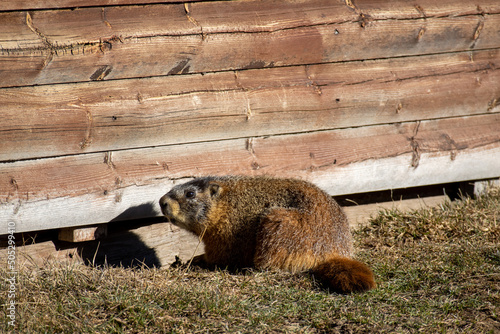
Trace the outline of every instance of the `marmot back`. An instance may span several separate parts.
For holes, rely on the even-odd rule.
[[[352,242],[347,219],[339,205],[326,193],[311,183],[299,180],[264,177],[224,176],[226,177],[203,177],[172,188],[160,201],[163,213],[170,222],[195,234],[202,237],[205,247],[205,259],[208,264],[234,268],[255,267],[259,269],[281,269],[293,272],[311,270],[316,277],[326,284],[335,292],[365,291],[375,286],[373,275],[367,266],[351,258],[352,254]]]

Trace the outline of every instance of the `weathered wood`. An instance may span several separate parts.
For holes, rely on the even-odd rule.
[[[79,256],[77,247],[73,247],[62,249],[58,249],[55,245],[53,241],[42,241],[40,242],[32,243],[25,245],[16,245],[16,270],[22,270],[40,268],[44,268],[48,263],[52,262],[64,265],[74,265],[83,263],[83,259]],[[7,258],[7,249],[0,246],[0,256],[2,259]]]
[[[498,3],[494,0],[469,1],[463,0],[444,0],[437,2],[430,0],[420,0],[417,5],[404,0],[392,0],[391,2],[396,9],[404,14],[413,17],[417,13],[422,16],[458,15],[466,13],[476,13],[483,10],[489,11],[493,8],[497,8]],[[18,0],[0,2],[0,11],[26,10],[35,9],[64,8],[79,8],[101,6],[111,6],[155,3],[150,0],[50,0],[40,1]],[[278,8],[277,4],[290,6],[295,4],[294,1],[231,1],[238,4],[233,4],[227,3],[226,6],[236,6],[240,11],[239,15],[235,15],[234,20],[246,18],[245,14],[256,9],[259,9],[267,5],[266,10],[269,16],[276,15],[276,13],[270,11]],[[340,10],[343,6],[348,8],[349,10],[361,13],[369,11],[373,17],[380,13],[376,12],[382,8],[380,1],[349,1],[341,0],[335,2]],[[188,3],[194,0],[171,0],[163,3]],[[191,4],[193,6],[198,6],[209,12],[211,11],[202,2]],[[320,8],[323,1],[308,1],[313,3]],[[298,7],[298,14],[303,14]]]
[[[0,112],[4,120],[0,125],[0,161],[105,151],[162,145],[323,130],[487,113],[500,110],[500,50],[484,51],[369,61],[219,73],[76,84],[0,89]]]
[[[300,1],[290,1],[264,1],[221,1],[199,2],[191,4],[158,4],[143,6],[119,6],[95,8],[78,8],[74,10],[46,10],[31,12],[16,12],[0,13],[0,23],[3,29],[0,30],[0,41],[3,49],[27,49],[47,46],[39,34],[41,34],[56,47],[96,43],[109,40],[161,36],[183,36],[198,34],[274,32],[301,27],[357,22],[366,24],[371,21],[385,20],[435,18],[496,14],[500,13],[500,4],[494,0],[482,1],[477,6],[469,1],[441,1],[437,7],[434,1],[424,0],[417,6],[404,0],[397,0],[390,3],[370,2],[360,3],[356,11],[341,1],[318,0]],[[16,40],[10,39],[15,34]]]
[[[103,180],[101,175],[96,175],[95,181],[88,178],[89,194],[81,194],[85,192],[83,188],[78,189],[73,185],[68,185],[77,192],[68,196],[59,195],[68,192],[62,189],[54,190],[50,185],[47,190],[53,193],[52,197],[47,196],[38,200],[14,200],[0,204],[0,228],[7,230],[7,222],[16,222],[16,232],[36,231],[57,228],[88,225],[92,224],[153,217],[161,215],[157,205],[158,200],[166,191],[172,187],[173,183],[167,180],[158,181],[154,184],[123,187],[109,191],[104,188],[96,192],[95,188],[99,188],[99,184],[105,183],[108,179]],[[75,181],[80,182],[75,173]],[[76,173],[86,171],[79,169]],[[46,172],[41,170],[42,175]],[[64,170],[59,170],[64,174]]]
[[[42,268],[53,262],[68,264],[82,263],[97,265],[117,265],[141,267],[145,265],[149,267],[156,266],[167,266],[173,263],[177,255],[182,261],[187,261],[194,255],[203,254],[203,246],[199,247],[199,241],[187,232],[169,223],[150,221],[139,224],[116,223],[111,228],[108,236],[97,241],[93,241],[69,243],[57,240],[57,235],[51,231],[41,232],[31,237],[26,237],[20,234],[16,235],[16,266],[18,270],[34,268]],[[0,257],[5,258],[7,250],[5,237],[0,237]]]
[[[90,241],[100,239],[106,237],[107,233],[107,224],[101,224],[96,226],[74,227],[64,228],[60,229],[58,235],[58,239],[62,241],[73,242],[77,242]]]
[[[397,200],[386,202],[381,202],[345,207],[343,208],[348,218],[351,228],[356,229],[365,225],[381,211],[386,210],[397,210],[406,211],[437,206],[450,199],[445,195],[441,195],[439,196],[432,196],[423,198],[411,199]]]
[[[93,154],[0,164],[1,205],[0,216],[2,222],[14,221],[18,231],[39,230],[159,215],[157,201],[173,184],[172,179],[211,174],[266,174],[301,178],[313,181],[333,195],[435,184],[482,178],[500,177],[500,113],[488,115],[356,128],[301,134],[242,139]]]
[[[111,233],[107,238],[98,241],[82,243],[79,247],[79,252],[86,261],[99,265],[104,264],[130,266],[141,266],[142,263],[149,267],[156,266],[167,266],[175,261],[175,256],[179,254],[179,248],[183,246],[179,244],[180,233],[188,233],[169,223],[164,222],[122,230],[118,229],[115,233]]]
[[[0,87],[156,76],[161,75],[283,66],[354,60],[383,58],[500,47],[498,36],[500,29],[500,5],[487,2],[487,6],[471,9],[470,5],[460,1],[456,10],[450,11],[449,7],[432,17],[418,7],[389,2],[376,7],[367,6],[367,12],[358,13],[344,4],[328,1],[319,1],[319,8],[316,1],[278,6],[273,3],[245,4],[238,2],[197,3],[187,7],[181,4],[138,7],[85,8],[72,11],[53,11],[1,13],[0,26],[0,63],[3,69]],[[259,10],[246,11],[251,4]],[[138,31],[136,22],[141,22],[144,26]]]
[[[391,3],[404,17],[427,16],[462,15],[481,12],[482,11],[491,12],[492,9],[497,8],[498,3],[494,0],[484,0],[471,2],[466,0],[443,0],[439,2],[428,0],[420,0],[417,6],[413,3],[403,0],[392,0]],[[32,9],[69,8],[78,8],[102,6],[111,6],[144,4],[155,3],[150,0],[50,0],[40,1],[18,0],[11,0],[0,2],[0,11],[28,10]],[[233,15],[224,19],[228,20],[232,19],[237,22],[246,19],[249,12],[265,8],[264,16],[276,17],[278,8],[277,4],[291,6],[300,6],[301,2],[297,3],[294,1],[256,1],[248,0],[246,1],[238,1],[226,2],[226,6],[236,7],[237,10],[233,10]],[[380,13],[382,7],[380,1],[347,1],[341,0],[335,2],[339,10],[345,7],[354,12],[361,13],[369,11],[373,17],[386,14],[384,10]],[[189,5],[202,9],[208,13],[213,14],[209,6],[212,1],[200,2]],[[333,1],[312,1],[307,1],[314,4],[314,8],[322,9],[322,4]],[[295,7],[298,16],[312,10],[301,7]],[[170,0],[162,3],[188,3],[193,0]],[[213,7],[220,13],[220,5],[214,4]]]
[[[490,179],[488,180],[482,180],[474,182],[474,196],[480,196],[484,194],[490,187],[500,187],[500,179]]]
[[[408,154],[396,157],[391,157],[377,161],[369,161],[356,163],[347,168],[340,168],[335,171],[322,171],[309,175],[309,179],[331,193],[343,194],[348,192],[378,190],[406,186],[410,187],[425,184],[437,184],[443,182],[454,182],[458,180],[470,180],[478,177],[485,178],[498,177],[498,163],[491,158],[500,155],[500,149],[496,148],[470,150],[468,154],[464,154],[451,163],[448,156],[430,156],[422,155],[424,159],[418,169],[414,170],[410,169],[407,164],[412,157]],[[165,182],[158,181],[158,186],[147,185],[130,187],[111,193],[113,195],[102,198],[96,195],[70,197],[57,200],[42,200],[34,202],[20,202],[9,204],[2,204],[0,215],[2,219],[1,229],[6,230],[6,221],[15,221],[19,228],[26,231],[93,224],[97,221],[108,221],[116,219],[125,210],[130,218],[138,218],[149,217],[134,209],[143,205],[154,206],[155,211],[149,215],[160,215],[160,210],[154,202],[170,188]],[[460,168],[472,160],[477,164],[476,169],[470,168],[466,169]],[[116,204],[115,197],[116,192],[121,196],[121,202]],[[57,222],[52,217],[58,217]],[[287,176],[298,176],[283,174]]]
[[[132,5],[152,3],[154,1],[148,0],[47,0],[41,1],[21,0],[0,1],[0,11],[29,10],[55,8],[78,8],[82,7],[105,6]],[[194,0],[170,0],[167,2],[171,3],[196,1]]]

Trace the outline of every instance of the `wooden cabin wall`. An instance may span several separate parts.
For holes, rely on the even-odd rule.
[[[7,222],[14,222],[18,233],[158,216],[158,199],[175,184],[193,176],[226,174],[273,175],[302,178],[316,183],[333,195],[339,195],[500,177],[500,3],[496,0],[353,1],[349,0],[157,2],[133,0],[55,0],[39,2],[19,0],[0,2],[0,234],[7,234]]]

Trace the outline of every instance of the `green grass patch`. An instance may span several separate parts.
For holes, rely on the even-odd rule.
[[[195,333],[250,332],[273,333],[500,333],[500,191],[492,188],[486,195],[474,200],[467,198],[459,201],[445,203],[439,207],[406,212],[394,210],[381,212],[369,224],[354,233],[359,259],[369,264],[377,277],[378,287],[366,294],[340,295],[321,290],[311,277],[305,274],[251,271],[239,274],[198,269],[96,268],[81,265],[67,266],[48,264],[43,268],[18,273],[16,304],[16,332],[35,333]],[[7,290],[2,285],[0,319],[0,332],[12,331],[6,316]],[[6,268],[0,268],[1,275],[6,276]]]

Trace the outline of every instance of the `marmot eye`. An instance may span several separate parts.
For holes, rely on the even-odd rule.
[[[194,198],[196,194],[194,191],[188,191],[185,193],[185,197],[189,199]]]

